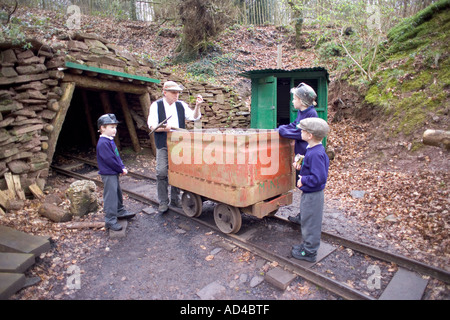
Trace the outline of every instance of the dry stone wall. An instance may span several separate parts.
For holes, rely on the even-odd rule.
[[[187,102],[190,106],[194,106],[198,94],[202,95],[205,102],[201,105],[200,109],[202,114],[202,128],[248,128],[250,125],[250,113],[249,108],[240,96],[239,96],[229,88],[214,85],[204,82],[188,82],[184,79],[163,70],[159,70],[161,85],[166,81],[170,80],[175,81],[183,85],[185,89],[180,96],[180,100]],[[161,98],[162,91],[152,93],[152,101]],[[192,122],[187,122],[186,125],[188,129],[194,128]]]
[[[161,80],[161,84],[147,86],[152,101],[161,97],[162,84],[167,80],[173,80],[182,83],[186,89],[181,98],[190,104],[194,105],[196,94],[201,94],[206,102],[201,105],[202,117],[202,127],[207,128],[226,127],[247,128],[250,123],[250,113],[240,98],[229,89],[208,84],[191,82],[176,77],[169,72],[155,68],[152,64],[95,35],[77,33],[53,47],[34,41],[31,49],[16,48],[6,43],[0,43],[0,190],[5,190],[7,186],[5,173],[20,177],[21,187],[28,193],[28,187],[35,183],[43,190],[48,176],[52,153],[48,151],[50,138],[54,132],[56,116],[61,107],[60,103],[63,95],[62,85],[65,74],[73,70],[66,70],[65,61],[153,78]]]

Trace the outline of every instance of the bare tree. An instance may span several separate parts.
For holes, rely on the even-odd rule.
[[[218,35],[227,27],[232,20],[234,7],[231,0],[183,0],[179,6],[179,16],[183,25],[182,41],[178,49],[180,53],[179,58],[187,60],[196,58],[198,54],[207,50],[208,42]]]
[[[7,17],[6,24],[9,24],[11,20],[12,15],[14,14],[17,9],[18,5],[18,1],[16,0],[14,2],[14,4],[13,5],[11,0],[10,2],[12,3],[4,3],[0,4],[0,9],[4,10],[7,14]]]

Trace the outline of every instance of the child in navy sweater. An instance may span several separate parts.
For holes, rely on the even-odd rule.
[[[297,127],[301,120],[313,117],[319,117],[314,107],[317,96],[313,88],[304,83],[300,83],[296,88],[292,88],[291,92],[293,95],[293,105],[296,110],[298,110],[297,116],[294,122],[286,125],[282,125],[278,128],[280,136],[286,138],[295,140],[295,144],[294,149],[296,157],[299,155],[304,157],[308,143],[302,139],[302,130]],[[288,216],[289,221],[300,224],[300,213],[296,216]],[[296,175],[296,181],[298,181],[298,176],[299,172],[297,170]]]
[[[302,131],[302,139],[307,141],[308,145],[306,151],[301,167],[297,166],[296,169],[300,171],[299,179],[297,185],[302,192],[300,207],[300,218],[301,230],[303,242],[299,245],[293,246],[291,253],[294,258],[311,262],[315,262],[318,249],[320,245],[322,220],[324,203],[324,190],[327,180],[329,165],[329,159],[321,142],[323,138],[329,133],[329,127],[325,120],[318,118],[308,118],[301,121],[298,126]]]
[[[104,186],[103,195],[105,218],[105,228],[117,231],[121,230],[122,226],[118,223],[117,219],[131,218],[135,215],[126,211],[123,205],[123,198],[119,180],[119,175],[126,175],[128,172],[121,159],[117,148],[114,142],[114,138],[117,131],[117,125],[119,122],[114,114],[105,114],[100,117],[97,122],[98,128],[101,135],[98,141],[96,150],[97,154],[97,161],[99,170]]]
[[[295,154],[305,155],[306,150],[307,142],[302,139],[301,134],[301,130],[297,126],[302,119],[313,117],[319,117],[314,107],[315,102],[314,102],[317,96],[314,90],[309,86],[304,83],[300,83],[296,88],[292,88],[291,92],[293,95],[293,105],[296,110],[298,110],[297,116],[294,122],[286,125],[282,125],[278,128],[280,136],[286,138],[295,140]]]

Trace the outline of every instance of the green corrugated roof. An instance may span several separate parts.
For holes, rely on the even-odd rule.
[[[160,83],[160,80],[147,77],[141,76],[136,75],[123,72],[114,71],[112,70],[84,65],[71,62],[66,62],[65,65],[66,67],[71,68],[99,73],[118,77],[122,77],[135,80],[154,83]]]
[[[329,75],[327,70],[323,67],[313,67],[311,68],[304,68],[287,70],[283,69],[265,69],[251,70],[245,71],[239,74],[241,76],[249,78],[252,78],[253,75],[270,74],[286,74],[304,72],[314,72],[321,71],[325,72],[328,83],[329,81]]]

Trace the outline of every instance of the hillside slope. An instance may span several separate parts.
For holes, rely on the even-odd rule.
[[[433,129],[450,130],[449,106],[450,78],[450,55],[447,47],[450,42],[450,0],[443,0],[429,7],[391,29],[388,35],[388,41],[383,47],[379,56],[380,62],[376,73],[365,95],[366,106],[374,108],[378,111],[385,123],[385,128],[394,135],[407,136],[413,150],[421,147],[421,137],[424,129]]]

